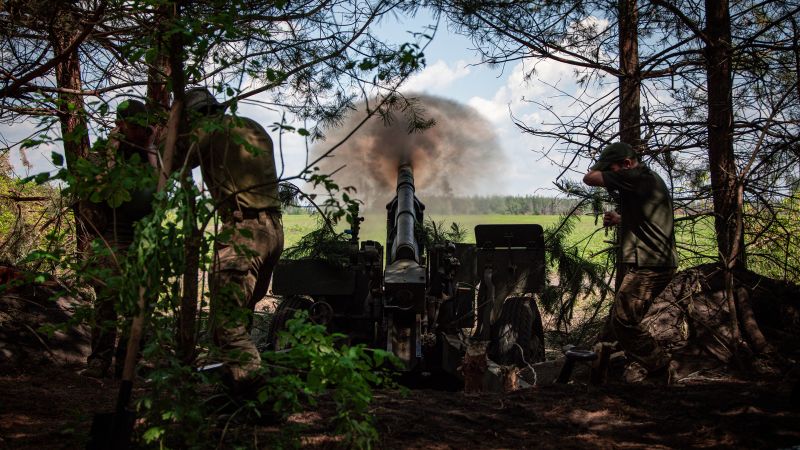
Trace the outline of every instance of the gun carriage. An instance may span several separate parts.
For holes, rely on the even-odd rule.
[[[538,225],[479,225],[475,227],[476,244],[441,242],[425,246],[422,233],[425,205],[416,197],[412,167],[405,164],[399,167],[396,195],[387,206],[387,230],[384,267],[384,247],[376,241],[358,241],[358,221],[354,225],[347,264],[335,266],[321,259],[281,260],[274,272],[272,292],[281,298],[268,334],[268,345],[279,350],[277,334],[297,310],[307,310],[312,321],[325,325],[330,331],[344,333],[351,343],[363,343],[392,352],[404,363],[400,370],[418,373],[445,373],[458,376],[457,367],[461,364],[469,340],[488,341],[488,356],[497,363],[522,365],[544,360],[543,330],[536,300],[544,285],[544,257],[542,228]]]

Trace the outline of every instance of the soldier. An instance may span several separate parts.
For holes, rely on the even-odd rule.
[[[193,124],[188,152],[189,160],[199,163],[203,177],[221,217],[220,239],[216,243],[214,264],[210,276],[211,329],[214,341],[222,352],[235,389],[245,389],[253,382],[261,363],[260,354],[247,332],[255,305],[266,294],[274,268],[283,249],[284,238],[272,141],[265,130],[253,120],[224,114],[224,108],[206,88],[193,88],[186,92],[186,111]]]
[[[639,382],[646,378],[666,374],[671,358],[641,324],[654,300],[665,288],[671,280],[677,266],[677,255],[675,246],[673,204],[670,194],[662,178],[639,161],[632,147],[626,143],[618,142],[608,146],[602,151],[597,163],[593,165],[583,179],[586,185],[605,187],[619,202],[619,212],[606,212],[603,219],[603,226],[621,225],[620,242],[622,253],[622,262],[628,267],[616,296],[612,311],[611,328],[619,343],[629,357],[635,361],[626,370],[625,379],[631,382]]]
[[[96,267],[109,269],[114,274],[119,274],[120,264],[133,240],[135,223],[150,213],[155,184],[150,188],[137,189],[131,192],[131,199],[115,208],[104,202],[93,206],[88,221],[102,240],[108,252],[94,256]],[[127,100],[118,106],[116,127],[110,134],[105,147],[92,155],[94,164],[109,170],[120,164],[130,163],[135,154],[140,161],[155,169],[154,133],[148,122],[148,112],[144,103],[134,100]],[[92,283],[96,293],[96,297],[92,329],[91,352],[87,359],[87,367],[81,374],[99,378],[107,376],[113,359],[115,359],[115,375],[120,376],[124,364],[126,343],[122,336],[117,344],[117,301],[119,294],[105,284],[108,278],[98,277]]]

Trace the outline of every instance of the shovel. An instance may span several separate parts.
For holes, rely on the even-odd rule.
[[[132,394],[133,380],[145,317],[145,289],[140,286],[138,302],[139,312],[133,319],[129,338],[127,344],[127,350],[120,387],[114,412],[110,413],[98,413],[94,415],[91,427],[89,440],[86,446],[86,450],[124,450],[130,448],[130,441],[135,419],[135,413],[128,408]]]

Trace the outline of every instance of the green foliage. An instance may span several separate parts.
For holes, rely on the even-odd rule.
[[[336,406],[336,415],[334,421],[336,432],[345,435],[347,447],[371,448],[378,436],[373,424],[368,408],[372,398],[372,389],[376,387],[396,387],[391,375],[390,367],[399,367],[402,363],[391,353],[377,349],[369,349],[363,345],[350,346],[335,344],[339,340],[344,340],[346,336],[339,334],[328,334],[322,325],[313,324],[307,321],[307,312],[299,311],[295,319],[287,321],[287,330],[279,333],[280,344],[289,351],[264,354],[268,374],[266,386],[259,391],[259,401],[274,401],[273,412],[284,414],[288,411],[297,411],[309,404],[314,406],[321,395],[330,395]]]
[[[328,193],[320,206],[313,203],[316,196],[312,194],[306,197],[314,204],[318,211],[315,215],[317,226],[301,238],[292,246],[285,250],[283,256],[288,259],[311,258],[317,258],[322,259],[335,266],[345,266],[348,262],[353,250],[352,236],[344,232],[337,232],[336,226],[343,218],[350,226],[351,233],[357,223],[360,227],[359,208],[360,200],[350,196],[356,190],[352,187],[342,188],[332,180],[329,175],[319,173],[318,168],[308,177],[314,188],[322,187]]]
[[[427,219],[423,225],[423,241],[424,247],[430,247],[436,244],[441,244],[447,242],[460,243],[465,241],[467,234],[467,230],[463,228],[456,222],[451,222],[449,227],[445,228],[444,221],[435,221],[431,219]]]
[[[139,155],[135,154],[128,160],[123,163],[118,163],[106,170],[98,170],[98,166],[80,158],[71,171],[63,173],[67,174],[66,181],[74,188],[73,192],[80,198],[87,198],[94,203],[105,203],[114,208],[132,200],[132,193],[138,190],[152,190],[155,185],[155,174],[151,167],[140,160]],[[88,181],[93,178],[93,182]]]
[[[90,129],[107,125],[109,106],[127,87],[152,82],[173,94],[185,84],[212,83],[228,98],[230,109],[235,112],[238,100],[257,93],[242,90],[242,79],[254,80],[261,91],[298,119],[311,119],[316,128],[308,129],[281,124],[278,133],[293,132],[305,137],[320,137],[322,128],[338,122],[352,105],[357,91],[396,90],[398,83],[424,64],[423,48],[417,43],[391,46],[369,34],[380,18],[395,8],[414,8],[411,4],[357,2],[348,4],[291,3],[283,1],[255,4],[243,0],[188,2],[137,0],[123,3],[111,2],[103,15],[93,16],[82,4],[69,5],[74,17],[90,17],[113,38],[112,47],[90,49],[98,54],[83,67],[104,86],[98,102],[75,102],[76,97],[37,94],[37,79],[19,110],[52,111],[61,107],[89,121],[63,133],[63,143],[88,143]],[[31,255],[31,261],[51,262],[70,270],[75,284],[101,283],[118,297],[121,315],[129,319],[136,311],[140,293],[145,293],[151,332],[144,354],[144,363],[153,369],[148,386],[152,391],[140,404],[147,418],[143,438],[150,445],[179,442],[181,446],[201,446],[213,428],[197,407],[199,378],[180,351],[177,337],[182,301],[188,286],[181,284],[185,271],[192,272],[191,251],[200,251],[202,269],[209,268],[211,249],[223,235],[203,234],[199,249],[191,249],[192,236],[213,220],[214,205],[198,192],[192,180],[172,178],[164,191],[156,196],[153,214],[137,222],[136,239],[124,255],[113,251],[103,242],[94,243],[91,256],[80,260],[70,253],[49,249]],[[64,195],[70,205],[82,200],[115,208],[134,198],[137,191],[154,187],[155,180],[147,166],[136,159],[111,164],[67,155],[67,166],[53,174],[40,174],[35,181],[57,180],[66,186]],[[360,411],[351,416],[349,410],[361,408],[369,399],[358,386],[362,384],[353,373],[363,369],[363,349],[350,347],[340,359],[350,370],[324,374],[327,379],[314,382],[316,387],[332,386],[338,376],[356,386],[335,399],[341,406],[339,419],[356,444],[374,441],[374,429],[364,427]],[[326,175],[309,172],[297,176],[334,194],[321,204],[329,233],[340,220],[358,215],[352,188],[341,188]],[[22,31],[16,53],[18,67],[37,68],[41,61],[25,57],[31,48],[48,48],[50,36],[30,30],[22,23],[13,25]],[[202,336],[205,298],[198,304],[200,325],[194,332]],[[46,139],[37,134],[24,145],[37,146]],[[302,384],[283,387],[282,393],[296,389],[308,391]],[[44,84],[52,87],[51,71],[44,71]],[[105,142],[97,142],[91,154],[103,152]],[[330,371],[338,367],[331,361],[321,366]],[[59,167],[65,162],[56,154],[52,160]],[[51,32],[64,32],[58,22]],[[188,439],[172,440],[176,434]]]
[[[71,229],[71,215],[64,214],[57,190],[49,184],[39,185],[34,182],[17,179],[0,174],[0,262],[14,264],[20,268],[35,271],[43,269],[43,261],[30,264],[25,262],[25,257],[32,252],[48,252],[61,248],[70,249],[71,237],[66,231]],[[46,238],[51,234],[58,234],[62,240],[56,241]],[[53,267],[49,261],[44,267]]]
[[[328,224],[320,214],[315,215],[317,224],[316,228],[303,236],[292,246],[286,249],[281,257],[288,259],[301,259],[305,258],[318,259],[322,259],[335,266],[344,266],[349,262],[352,246],[349,236],[344,233],[339,233],[328,226]]]
[[[312,189],[322,188],[327,194],[319,207],[320,211],[323,212],[323,217],[331,230],[341,219],[346,219],[350,224],[354,220],[353,215],[358,216],[359,206],[362,202],[351,195],[356,194],[356,190],[353,186],[340,187],[333,179],[330,175],[321,173],[318,167],[315,167],[312,172],[307,173],[308,177],[308,182],[312,185]],[[312,194],[309,198],[312,201],[317,197]]]
[[[613,288],[607,281],[609,275],[608,268],[613,266],[613,259],[608,260],[608,265],[598,263],[580,251],[579,244],[569,243],[567,239],[573,231],[577,218],[573,215],[563,215],[558,223],[545,229],[545,249],[547,261],[545,278],[546,284],[540,303],[546,311],[556,316],[556,329],[566,328],[567,324],[571,322],[576,305],[585,298],[590,297],[592,293],[600,293],[599,297],[595,297],[593,307],[596,311],[601,307],[608,294]],[[557,284],[550,283],[552,271],[556,273]],[[584,336],[578,336],[575,341],[580,341]]]
[[[147,446],[195,448],[252,446],[250,439],[260,419],[266,416],[281,419],[313,407],[323,399],[331,399],[335,405],[334,425],[336,434],[344,435],[348,448],[371,448],[378,436],[368,409],[374,387],[396,388],[389,369],[398,362],[393,355],[385,351],[368,349],[362,345],[350,346],[337,343],[345,336],[328,334],[323,326],[309,323],[305,312],[287,322],[287,330],[280,333],[280,339],[289,348],[282,352],[267,352],[262,354],[262,368],[257,377],[263,381],[252,397],[231,397],[224,391],[212,389],[221,382],[216,373],[199,372],[184,364],[170,352],[164,352],[157,346],[148,346],[144,357],[159,360],[159,366],[148,374],[150,390],[140,402],[140,407],[147,412],[147,424],[141,436]],[[156,328],[156,339],[163,345],[170,342],[175,333]],[[290,426],[282,426],[283,439],[294,440],[297,429]],[[242,428],[253,431],[218,432]]]
[[[800,197],[797,190],[783,200],[772,205],[758,204],[746,205],[745,210],[745,231],[749,241],[748,250],[748,268],[767,276],[794,282],[800,278],[800,240],[798,236],[800,232]]]

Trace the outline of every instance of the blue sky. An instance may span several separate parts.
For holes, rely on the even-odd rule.
[[[523,133],[513,123],[510,114],[524,119],[526,123],[540,123],[543,119],[539,111],[521,100],[525,98],[542,98],[556,94],[537,80],[540,79],[567,89],[574,89],[574,84],[570,80],[571,68],[550,62],[537,65],[537,76],[529,81],[524,80],[524,73],[533,67],[520,62],[493,67],[480,63],[480,57],[467,37],[450,32],[448,25],[443,18],[434,39],[425,51],[427,64],[424,70],[410,78],[404,89],[408,92],[419,92],[448,98],[473,107],[495,127],[501,149],[487,149],[487,151],[502,151],[508,164],[503,177],[490,183],[482,183],[482,195],[498,194],[515,195],[555,195],[552,183],[561,171],[533,150],[542,148],[546,143]],[[395,30],[416,29],[435,20],[424,10],[414,18],[397,23]]]
[[[530,126],[538,126],[545,122],[553,122],[552,118],[528,101],[532,99],[551,105],[554,111],[568,115],[579,108],[565,93],[572,94],[577,90],[572,67],[552,61],[534,61],[515,62],[493,67],[480,63],[480,57],[469,38],[450,32],[447,22],[442,18],[433,40],[425,49],[426,67],[407,81],[401,90],[439,96],[470,106],[490,122],[496,131],[500,149],[486,149],[490,152],[502,152],[508,164],[499,179],[469,181],[481,186],[478,195],[537,195],[552,196],[559,195],[552,184],[563,170],[534,150],[546,149],[553,143],[524,133],[512,122],[511,114]],[[427,11],[423,10],[414,17],[387,18],[379,31],[393,42],[411,38],[409,32],[421,32],[436,21]],[[588,91],[596,95],[609,88],[593,88]],[[564,177],[576,179],[584,173],[567,173]],[[527,78],[527,74],[535,68],[535,76]],[[562,158],[560,154],[550,153],[549,157]],[[457,179],[459,174],[446,174]]]
[[[555,165],[533,150],[543,149],[548,143],[523,134],[512,122],[509,110],[528,125],[537,125],[546,119],[542,112],[523,100],[532,98],[553,104],[556,110],[568,113],[571,101],[559,95],[549,85],[571,93],[575,89],[570,68],[554,62],[543,62],[536,65],[536,76],[526,81],[524,75],[533,68],[531,63],[516,62],[494,68],[480,64],[479,55],[471,49],[472,43],[465,37],[451,33],[443,19],[432,42],[425,50],[427,64],[424,70],[410,78],[403,89],[406,92],[417,92],[439,96],[473,107],[492,124],[497,134],[500,149],[486,149],[493,152],[501,151],[509,163],[502,177],[481,184],[479,195],[503,194],[508,195],[554,195],[553,182],[560,171]],[[411,39],[408,31],[423,31],[424,26],[435,22],[427,11],[422,11],[413,18],[387,17],[380,26],[380,32],[392,40]],[[299,136],[285,135],[282,138],[285,174],[291,176],[301,169],[305,161],[305,144]],[[22,165],[18,150],[12,152],[11,159],[19,175],[54,169],[49,161],[52,148],[45,147],[25,152],[34,169],[28,170]],[[269,130],[271,124],[279,120],[281,113],[246,104],[241,107],[240,113],[254,118]],[[19,124],[12,127],[0,126],[0,134],[6,142],[20,139],[33,129],[32,124]],[[570,174],[573,179],[579,174]]]

